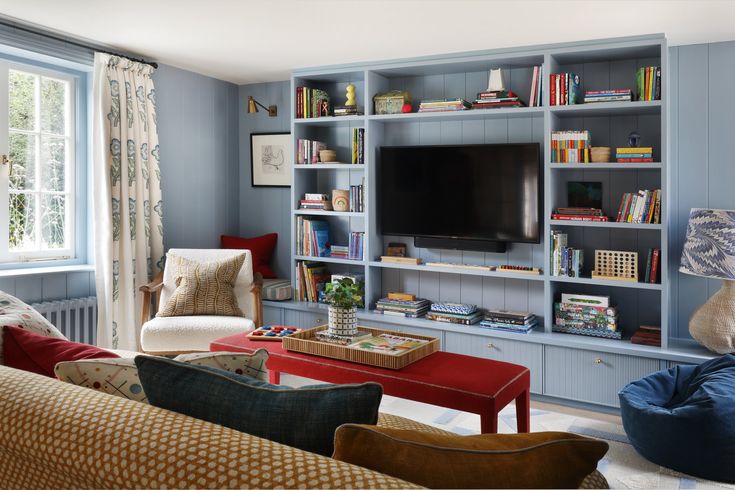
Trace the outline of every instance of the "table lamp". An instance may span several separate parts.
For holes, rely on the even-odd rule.
[[[718,278],[723,280],[723,287],[712,296],[695,312],[690,321],[689,330],[693,338],[709,349],[720,354],[735,352],[735,211],[728,210],[693,208],[690,214],[685,242],[679,271],[689,274],[709,278]]]

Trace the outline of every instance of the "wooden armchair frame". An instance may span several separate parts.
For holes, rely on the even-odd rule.
[[[155,276],[151,282],[140,287],[139,289],[143,294],[143,301],[141,313],[141,326],[151,319],[151,304],[154,299],[157,309],[160,305],[160,293],[163,286],[163,271]],[[262,325],[263,310],[262,299],[262,294],[263,278],[261,273],[256,272],[254,275],[253,286],[251,290],[254,296],[254,318],[252,319],[256,328]]]

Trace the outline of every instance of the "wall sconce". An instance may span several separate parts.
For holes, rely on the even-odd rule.
[[[252,96],[248,96],[248,114],[251,114],[259,112],[258,106],[268,111],[269,117],[277,117],[277,105],[271,105],[267,107],[255,100]]]

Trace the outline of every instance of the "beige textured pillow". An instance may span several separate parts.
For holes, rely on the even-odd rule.
[[[243,312],[239,308],[233,287],[245,259],[245,254],[241,254],[225,260],[208,262],[198,262],[174,255],[167,254],[167,267],[176,267],[176,289],[165,305],[157,313],[158,317],[202,315],[237,316],[243,316]]]

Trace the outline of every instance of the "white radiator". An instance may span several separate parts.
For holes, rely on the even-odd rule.
[[[41,314],[70,340],[95,345],[96,341],[97,311],[97,297],[87,297],[85,298],[77,298],[55,301],[36,303],[29,305]]]

